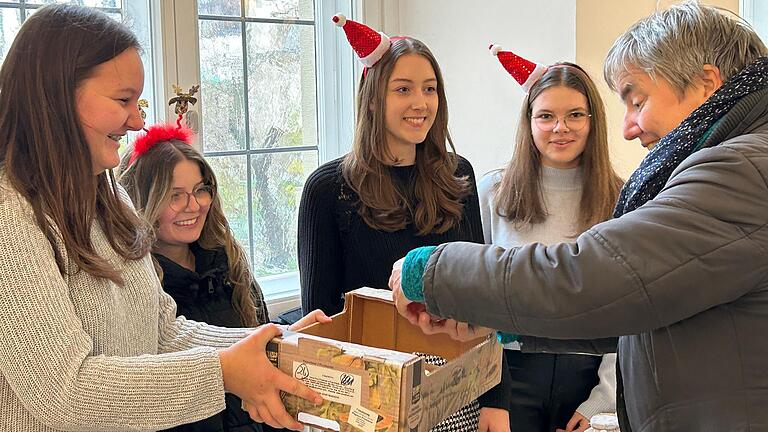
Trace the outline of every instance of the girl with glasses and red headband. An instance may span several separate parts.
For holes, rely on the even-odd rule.
[[[193,320],[224,327],[255,327],[269,322],[269,316],[262,292],[251,271],[245,252],[235,238],[222,209],[222,203],[216,191],[216,177],[211,167],[200,153],[191,145],[193,137],[191,130],[174,125],[154,125],[135,141],[132,148],[123,156],[119,181],[130,197],[139,213],[154,229],[155,241],[152,247],[152,255],[165,291],[173,297],[177,305],[177,314]],[[227,410],[201,421],[175,427],[172,432],[227,430],[260,432],[263,426],[254,422],[241,407],[241,400],[232,394],[226,394]],[[331,321],[319,309],[293,325],[298,328],[315,321]]]
[[[572,239],[592,225],[610,218],[622,181],[612,169],[609,158],[604,107],[594,83],[581,67],[568,63],[560,63],[545,67],[531,62],[493,45],[491,51],[527,93],[521,111],[513,156],[505,168],[490,172],[478,184],[485,242],[509,248],[535,242],[549,244]],[[514,382],[509,413],[512,430],[551,431],[557,428],[573,431],[585,431],[593,414],[615,411],[615,354],[600,356],[561,354],[522,353],[517,342],[505,343],[505,356]]]

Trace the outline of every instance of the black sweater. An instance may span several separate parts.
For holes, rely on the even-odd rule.
[[[329,315],[335,314],[343,310],[343,293],[365,286],[387,290],[393,263],[415,248],[457,241],[484,243],[482,225],[474,172],[470,163],[460,156],[455,173],[457,177],[467,177],[470,184],[469,194],[463,198],[464,210],[460,223],[444,233],[419,236],[412,224],[397,232],[386,232],[372,228],[366,224],[356,211],[356,194],[344,181],[341,170],[342,158],[324,164],[312,173],[305,184],[298,215],[298,254],[302,295],[302,308],[305,313],[319,308]],[[508,409],[507,375],[501,384],[479,399],[481,406]],[[390,172],[398,187],[405,191],[407,197],[415,166],[389,167]]]
[[[484,242],[474,172],[469,162],[460,157],[455,175],[460,177],[467,176],[470,183],[470,193],[463,199],[464,213],[460,223],[444,233],[419,236],[412,225],[395,232],[386,232],[369,227],[358,214],[356,208],[357,195],[343,180],[340,166],[343,158],[326,163],[311,174],[305,185],[299,209],[298,225],[298,254],[302,293],[302,305],[304,313],[319,308],[330,316],[343,310],[343,296],[346,292],[365,286],[387,290],[393,263],[415,248],[455,241]],[[416,166],[389,167],[391,174],[398,186],[407,190]]]

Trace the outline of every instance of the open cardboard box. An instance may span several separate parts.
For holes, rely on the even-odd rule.
[[[324,396],[324,404],[316,406],[290,394],[284,394],[283,400],[288,411],[302,423],[323,429],[345,432],[360,430],[366,432],[425,432],[500,382],[502,347],[493,335],[468,342],[457,342],[444,335],[427,336],[397,313],[390,291],[362,288],[345,294],[345,310],[334,316],[331,324],[315,324],[295,333],[289,332],[271,342],[267,348],[269,358],[280,370],[297,378]],[[429,365],[414,352],[442,357],[447,361],[443,366]]]

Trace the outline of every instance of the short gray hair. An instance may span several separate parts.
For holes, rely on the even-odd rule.
[[[768,55],[768,50],[751,26],[743,20],[715,7],[702,5],[692,1],[686,1],[662,11],[658,11],[636,23],[616,40],[607,55],[604,66],[604,77],[609,87],[616,92],[618,78],[632,66],[647,73],[654,79],[659,76],[667,80],[680,95],[684,94],[692,79],[701,75],[703,66],[707,64],[717,67],[724,82],[759,57]]]

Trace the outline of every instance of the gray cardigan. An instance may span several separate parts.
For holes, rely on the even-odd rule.
[[[619,218],[595,226],[572,242],[547,246],[536,244],[506,250],[495,246],[458,243],[442,245],[432,254],[424,274],[424,294],[429,312],[513,333],[553,339],[585,339],[584,343],[572,342],[567,350],[552,340],[523,338],[523,348],[596,352],[611,351],[613,337],[619,336],[618,349],[627,418],[634,432],[665,431],[768,431],[768,140],[768,100],[764,97],[744,112],[725,120],[739,124],[740,135],[721,137],[722,145],[694,153],[677,168],[660,195],[640,208]]]

